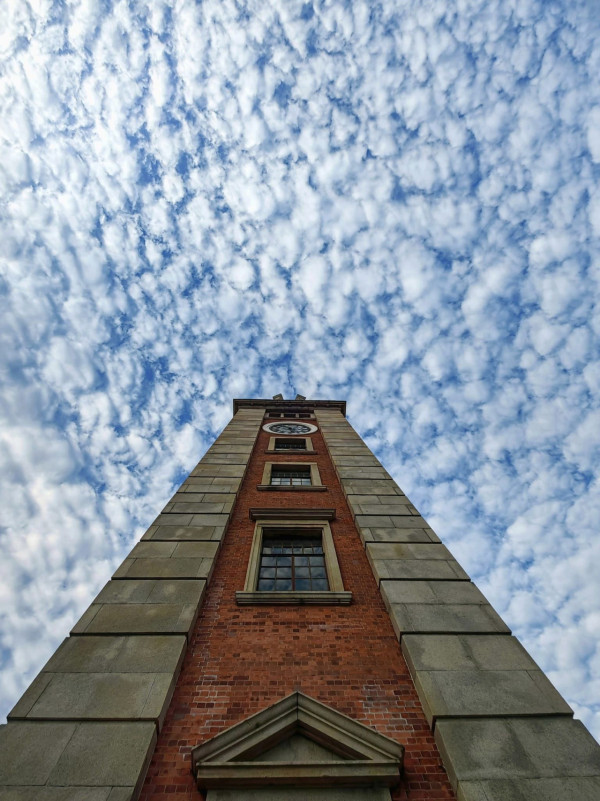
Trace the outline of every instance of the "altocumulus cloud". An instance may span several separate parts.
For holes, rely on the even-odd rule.
[[[269,396],[277,392],[348,398],[350,418],[596,735],[600,735],[600,567],[598,459],[600,455],[600,315],[598,310],[600,213],[600,25],[591,3],[520,0],[432,0],[428,2],[288,2],[62,3],[14,1],[0,33],[0,216],[2,381],[0,451],[2,521],[0,566],[2,709],[7,710],[226,420],[231,396]]]

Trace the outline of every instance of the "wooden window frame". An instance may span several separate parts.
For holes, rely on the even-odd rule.
[[[268,520],[257,520],[255,527],[246,576],[244,590],[236,592],[236,600],[239,605],[256,604],[269,604],[273,605],[292,604],[346,605],[351,602],[352,593],[345,591],[334,545],[331,529],[327,521],[317,519],[309,520],[270,519]],[[301,537],[304,530],[307,536],[314,536],[316,530],[320,532],[322,542],[329,589],[318,591],[301,591],[297,590],[279,591],[257,591],[257,587],[264,532],[274,528],[279,529],[288,529],[296,536]]]
[[[301,437],[282,435],[269,437],[269,442],[266,453],[314,453],[314,449],[311,437]],[[279,450],[276,449],[276,439],[290,439],[296,441],[304,441],[305,445],[304,448]]]
[[[316,462],[269,462],[265,462],[261,483],[256,489],[267,491],[326,491],[327,488],[322,484],[318,467]],[[302,486],[284,485],[271,485],[271,476],[273,467],[293,470],[302,467],[308,467],[310,472],[311,484]]]

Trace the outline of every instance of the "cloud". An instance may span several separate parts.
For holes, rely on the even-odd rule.
[[[279,10],[267,3],[181,2],[176,7],[155,3],[150,10],[122,3],[100,12],[93,2],[56,9],[45,3],[12,5],[1,35],[0,134],[0,366],[2,377],[0,452],[3,509],[0,644],[5,675],[0,704],[6,711],[229,417],[231,396],[307,395],[348,398],[350,418],[595,733],[600,735],[598,554],[599,340],[598,288],[600,117],[598,23],[587,3],[556,4],[551,14],[537,2],[474,2],[467,15],[457,2],[333,4],[290,2]]]

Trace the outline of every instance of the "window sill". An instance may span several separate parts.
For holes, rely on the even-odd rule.
[[[352,593],[348,591],[286,591],[282,592],[258,591],[236,591],[236,601],[238,605],[255,605],[259,604],[274,605],[349,605],[352,600]]]
[[[311,492],[318,491],[327,491],[327,487],[323,485],[312,485],[296,486],[276,485],[262,484],[256,486],[257,490],[264,491],[307,491]]]

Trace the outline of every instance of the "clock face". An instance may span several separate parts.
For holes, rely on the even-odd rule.
[[[264,430],[272,434],[285,435],[305,435],[317,432],[317,427],[311,424],[289,421],[284,421],[278,422],[269,423],[263,426]]]
[[[278,423],[269,425],[271,432],[279,434],[307,434],[311,432],[311,427],[305,424],[291,423]]]

